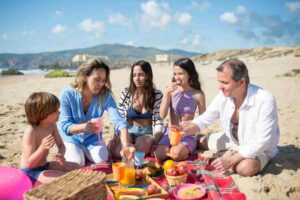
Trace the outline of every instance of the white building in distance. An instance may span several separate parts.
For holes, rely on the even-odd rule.
[[[155,62],[173,62],[178,59],[180,58],[180,56],[172,54],[156,54],[155,57]]]
[[[102,60],[107,62],[109,61],[108,56],[103,56],[91,55],[87,54],[83,54],[81,55],[76,55],[72,58],[72,62],[75,63],[81,63],[86,61],[92,58],[98,58],[102,59]]]
[[[158,62],[169,62],[170,60],[170,56],[167,54],[159,54],[155,55],[155,61]]]

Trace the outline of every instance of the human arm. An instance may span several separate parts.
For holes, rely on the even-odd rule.
[[[165,119],[168,113],[170,107],[171,99],[171,93],[177,89],[178,87],[176,83],[171,83],[173,84],[169,86],[164,93],[160,107],[160,117],[163,119]]]
[[[88,122],[80,124],[73,124],[70,129],[69,133],[72,134],[76,134],[84,132],[90,132],[94,134],[98,134],[98,129],[99,129],[96,124],[97,123],[94,123],[89,120]]]
[[[110,117],[110,120],[113,122],[116,132],[120,132],[120,136],[121,142],[124,147],[127,147],[128,145],[128,139],[129,137],[127,127],[128,129],[128,124],[124,118],[122,118],[119,112],[115,101],[111,93],[108,93],[103,101],[102,105],[101,105],[104,110],[108,110],[107,111]]]
[[[50,134],[44,138],[42,140],[40,144],[38,144],[37,134],[33,128],[28,128],[25,132],[22,141],[22,152],[21,167],[24,168],[33,168],[38,167],[45,162],[50,148],[54,145],[54,138],[52,134]]]
[[[95,134],[99,134],[97,132],[98,128],[95,124],[90,121],[82,123],[85,119],[81,119],[80,111],[82,108],[81,101],[77,98],[78,96],[78,92],[72,89],[64,89],[60,94],[60,115],[59,124],[64,133],[68,135],[78,134],[87,131]]]
[[[53,127],[53,134],[54,140],[57,146],[58,150],[57,154],[55,156],[56,161],[58,161],[61,165],[65,162],[65,158],[64,157],[66,149],[61,137],[58,132],[56,124],[54,124]]]
[[[204,92],[200,92],[196,94],[196,100],[198,108],[199,115],[203,114],[206,110],[206,101]]]
[[[210,104],[209,106],[204,113],[202,113],[199,117],[195,118],[191,122],[183,123],[180,124],[184,131],[187,136],[190,135],[194,135],[198,132],[205,130],[207,126],[213,123],[218,119],[220,118],[220,107],[224,106],[222,104],[224,100],[224,99],[221,93],[219,93],[213,100]]]
[[[222,174],[224,174],[229,171],[228,170],[233,168],[239,163],[246,158],[239,153],[237,152],[230,156],[223,156],[215,159],[211,164],[216,170]]]

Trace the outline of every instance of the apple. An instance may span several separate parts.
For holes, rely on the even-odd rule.
[[[178,174],[178,173],[175,167],[172,167],[170,168],[166,171],[166,174],[169,176],[177,176]]]
[[[150,195],[154,194],[158,192],[158,189],[156,185],[152,184],[150,184],[147,188],[146,190],[148,195]]]
[[[177,171],[179,175],[182,175],[187,173],[188,172],[188,168],[186,166],[182,166],[182,165],[178,167],[177,166]]]
[[[137,170],[135,174],[136,181],[137,180],[142,180],[144,178],[144,174],[142,170]]]

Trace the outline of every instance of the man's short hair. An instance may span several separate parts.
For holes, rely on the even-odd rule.
[[[243,62],[237,59],[228,59],[220,64],[216,69],[217,71],[222,72],[227,65],[232,71],[232,79],[236,81],[238,81],[243,78],[246,80],[246,84],[249,84],[250,82],[250,80],[247,67],[246,66]]]

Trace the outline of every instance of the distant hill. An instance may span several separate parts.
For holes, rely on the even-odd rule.
[[[198,53],[185,51],[176,49],[168,50],[162,50],[154,48],[136,47],[118,44],[104,44],[96,46],[87,48],[69,50],[53,52],[49,52],[30,54],[18,54],[4,53],[0,54],[0,66],[3,66],[15,68],[20,68],[37,67],[42,64],[65,63],[70,63],[73,57],[78,54],[86,54],[108,56],[109,60],[116,61],[134,61],[142,59],[149,61],[155,61],[155,54],[172,54],[176,56],[185,57],[191,57],[200,54]]]
[[[241,49],[234,49],[224,50],[208,53],[206,53],[192,57],[193,61],[208,64],[209,62],[216,61],[221,61],[225,60],[229,58],[250,58],[250,57],[257,60],[262,60],[270,58],[277,57],[292,55],[296,55],[296,50],[300,48],[300,46],[295,46],[293,47],[279,47],[263,48]]]

